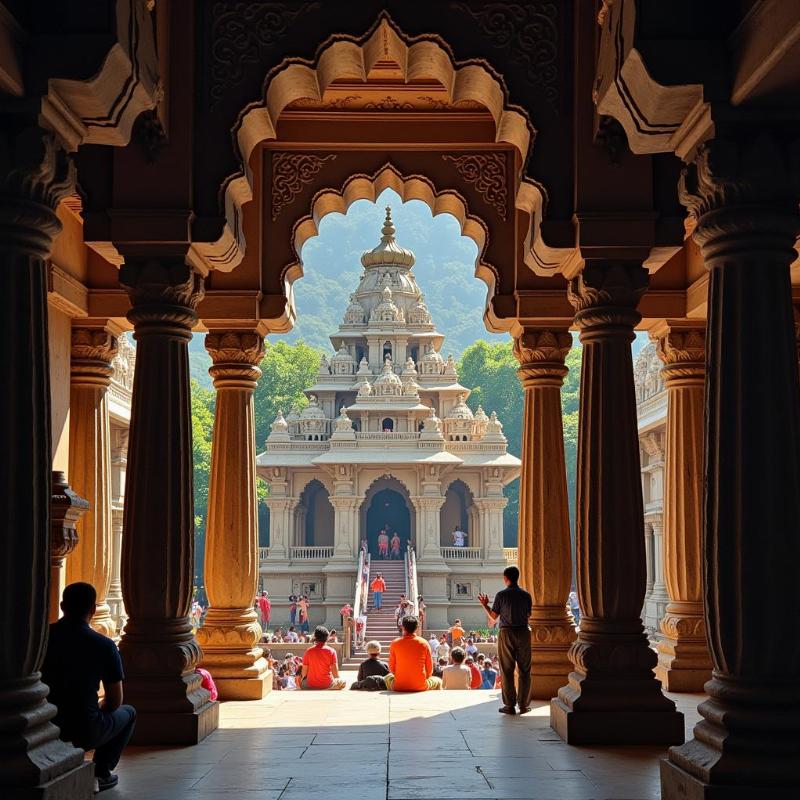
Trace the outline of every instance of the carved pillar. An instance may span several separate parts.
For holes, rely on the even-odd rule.
[[[514,354],[520,364],[518,374],[524,393],[518,546],[521,583],[532,595],[533,605],[531,617],[532,659],[532,697],[550,700],[567,681],[571,666],[567,652],[575,636],[575,630],[566,608],[572,577],[571,549],[560,390],[568,370],[564,362],[572,343],[569,331],[525,329],[514,341]]]
[[[262,633],[253,605],[258,581],[258,538],[253,394],[262,371],[257,367],[264,355],[264,341],[260,332],[209,332],[204,343],[214,362],[210,370],[217,393],[213,434],[208,517],[205,553],[205,583],[210,608],[197,636],[204,653],[203,665],[213,675],[222,700],[261,699],[272,687],[272,676],[259,645]]]
[[[187,744],[199,741],[217,727],[218,703],[212,703],[195,670],[202,657],[189,620],[194,566],[193,486],[188,348],[197,303],[202,295],[202,279],[178,259],[152,260],[128,257],[119,277],[133,304],[128,316],[134,327],[137,349],[130,424],[122,554],[122,583],[125,606],[129,616],[120,645],[126,671],[125,696],[137,709],[136,743]]]
[[[111,578],[107,598],[112,618],[115,624],[117,638],[121,635],[127,616],[125,612],[122,594],[121,573],[121,557],[124,520],[124,490],[127,459],[128,429],[119,427],[112,429],[112,448],[111,457],[112,479],[112,512],[111,533],[112,537]]]
[[[104,327],[72,327],[72,338],[70,397],[70,443],[69,474],[73,490],[88,500],[89,510],[78,523],[79,544],[66,562],[67,583],[82,581],[92,584],[97,592],[97,611],[91,622],[93,628],[111,638],[117,631],[106,600],[111,579],[112,553],[111,504],[110,429],[107,392],[113,370],[111,362],[117,352],[117,336]]]
[[[703,412],[705,372],[705,330],[694,321],[684,323],[664,323],[650,333],[658,342],[658,353],[665,365],[662,371],[668,400],[666,440],[664,507],[664,569],[669,599],[660,627],[665,638],[658,643],[659,662],[655,672],[665,688],[671,691],[701,692],[705,683],[711,676],[711,664],[706,637],[702,599],[702,528]]]
[[[4,533],[0,538],[0,561],[4,573],[0,586],[0,794],[3,798],[66,797],[77,800],[92,797],[93,768],[83,764],[83,752],[59,740],[59,731],[51,722],[57,709],[46,701],[47,688],[39,679],[46,641],[50,587],[51,421],[50,417],[47,309],[47,260],[54,238],[62,228],[54,210],[61,198],[73,190],[75,170],[64,152],[58,149],[52,135],[5,114],[0,115],[0,266],[4,285],[0,297],[0,330],[6,374],[13,377],[0,393],[0,497],[4,513]]]
[[[583,344],[576,497],[577,583],[582,617],[578,637],[569,651],[575,668],[551,705],[551,725],[568,743],[673,743],[683,741],[683,716],[664,695],[652,671],[657,661],[642,627],[641,614],[646,582],[644,544],[641,530],[643,515],[635,395],[630,345],[640,317],[635,308],[648,283],[644,268],[628,264],[589,263],[569,284],[569,298],[576,310],[575,320]]]
[[[646,580],[645,603],[653,591],[654,581],[654,571],[653,532],[651,525],[645,522],[644,527],[646,566]]]
[[[51,521],[51,548],[50,552],[51,564],[51,573],[49,619],[51,623],[57,621],[60,615],[60,602],[65,584],[64,575],[64,563],[66,558],[75,548],[78,542],[76,523],[89,507],[88,501],[78,496],[70,487],[63,471],[52,471]]]
[[[334,510],[334,559],[342,559],[351,564],[355,557],[355,553],[353,548],[354,530],[358,530],[357,513],[361,498],[350,496],[343,496],[331,495],[329,500]]]
[[[797,198],[800,192],[797,140],[788,145],[782,137],[742,130],[703,145],[682,175],[679,195],[697,223],[694,233],[710,275],[705,414],[705,500],[703,554],[706,625],[713,665],[712,679],[704,686],[710,698],[698,707],[703,720],[694,728],[694,738],[680,748],[672,748],[662,766],[663,798],[786,798],[799,796],[800,784],[797,757],[800,746],[800,596],[796,590],[800,543],[800,391],[791,299],[790,265],[796,257],[795,243],[800,227]]]

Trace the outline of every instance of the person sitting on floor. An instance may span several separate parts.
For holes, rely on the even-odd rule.
[[[387,689],[404,692],[414,692],[441,689],[441,679],[433,676],[433,666],[430,648],[427,642],[416,634],[418,620],[414,615],[405,617],[402,621],[403,636],[393,641],[390,647],[389,673],[384,679]]]
[[[480,671],[473,658],[468,655],[465,660],[465,665],[469,668],[471,675],[471,681],[470,688],[474,690],[479,689],[482,683],[482,676]]]
[[[354,690],[374,691],[386,688],[383,678],[390,672],[387,663],[379,659],[382,649],[380,642],[374,640],[367,643],[366,648],[368,658],[362,662],[359,668],[356,682],[349,687]]]
[[[442,685],[443,689],[450,690],[469,690],[471,686],[472,676],[470,669],[464,663],[466,656],[465,651],[459,647],[454,647],[451,653],[452,664],[443,670]]]
[[[314,646],[309,648],[303,656],[301,675],[298,688],[305,690],[342,690],[346,684],[344,680],[339,677],[337,655],[335,650],[326,644],[329,637],[329,630],[323,626],[318,626],[314,632]]]
[[[436,661],[434,665],[434,669],[433,673],[435,677],[442,678],[443,674],[443,670],[447,667],[448,663],[446,658],[441,658]]]
[[[480,688],[483,689],[490,690],[495,688],[498,675],[498,671],[494,668],[491,660],[485,658],[483,668],[481,671],[482,677],[482,683]]]
[[[90,583],[77,582],[65,587],[60,605],[65,616],[50,626],[48,645],[41,678],[50,688],[48,700],[56,706],[57,713],[52,722],[61,729],[61,738],[85,750],[94,750],[96,791],[104,791],[118,784],[118,776],[113,772],[134,730],[136,715],[134,707],[122,704],[124,672],[119,652],[113,640],[93,630],[89,624],[96,611],[96,590]],[[105,692],[102,703],[98,703],[98,692],[101,681]]]

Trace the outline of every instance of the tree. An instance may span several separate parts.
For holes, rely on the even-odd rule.
[[[190,385],[191,393],[191,408],[192,430],[195,531],[195,585],[202,585],[203,566],[211,464],[212,439],[214,422],[215,390],[203,389],[196,380],[192,380]]]
[[[508,451],[518,456],[521,452],[523,393],[517,374],[518,363],[513,354],[513,344],[509,341],[492,345],[479,339],[466,349],[458,365],[460,383],[472,390],[468,402],[473,411],[481,404],[488,415],[495,410],[504,427],[504,432],[508,439]],[[580,370],[582,349],[574,345],[566,360],[569,371],[562,390],[562,412],[569,507],[571,524],[574,529],[574,507]],[[504,514],[504,542],[510,546],[516,545],[519,510],[519,481],[515,481],[504,489],[509,502]]]

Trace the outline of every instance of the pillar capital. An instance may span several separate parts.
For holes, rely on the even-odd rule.
[[[197,321],[196,307],[204,295],[204,277],[184,263],[182,258],[170,256],[162,259],[137,257],[129,258],[120,270],[120,283],[128,293],[132,307],[127,317],[135,326],[135,339],[150,334],[180,336],[188,341],[191,337],[191,328]]]
[[[782,231],[785,235],[795,237],[797,229],[797,198],[800,191],[800,169],[796,155],[797,141],[788,141],[766,129],[741,125],[734,129],[719,131],[716,138],[700,146],[693,161],[682,170],[678,188],[679,199],[696,221],[693,237],[703,249],[707,267],[713,265],[712,260],[729,250],[724,238],[731,234],[738,234],[759,241]]]
[[[704,381],[706,372],[705,357],[706,334],[704,321],[698,320],[688,320],[684,321],[664,320],[651,330],[650,337],[655,343],[658,356],[663,363],[662,375],[667,388],[677,380],[683,385],[686,381],[700,383]]]
[[[212,331],[205,337],[205,346],[214,364],[208,369],[217,389],[227,386],[250,384],[250,388],[255,389],[256,383],[261,374],[258,365],[263,358],[265,351],[264,337],[259,331]]]
[[[80,383],[89,383],[105,387],[109,385],[113,370],[111,362],[118,352],[118,339],[114,333],[102,327],[95,327],[73,326],[71,333],[71,380],[73,384]]]
[[[560,387],[568,371],[565,365],[565,359],[572,345],[572,336],[567,330],[530,328],[526,327],[519,336],[514,338],[513,353],[520,365],[517,373],[524,389],[542,385],[554,385]]]
[[[631,330],[629,336],[633,337],[632,328],[642,319],[636,308],[648,286],[649,278],[647,270],[638,264],[627,262],[587,262],[582,271],[569,280],[567,287],[568,298],[576,312],[575,322],[581,331],[581,339],[590,331],[620,327]]]

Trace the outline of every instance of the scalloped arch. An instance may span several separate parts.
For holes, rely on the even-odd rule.
[[[230,177],[222,188],[226,225],[217,242],[193,244],[189,256],[191,262],[203,272],[211,269],[230,271],[238,265],[244,256],[246,245],[242,229],[243,207],[253,199],[254,165],[260,143],[277,140],[276,124],[282,110],[300,98],[322,99],[325,89],[339,79],[367,81],[370,70],[381,58],[390,58],[400,66],[404,82],[425,78],[437,80],[447,91],[450,102],[470,101],[480,103],[492,116],[495,126],[495,143],[511,144],[519,154],[521,176],[535,136],[535,130],[523,109],[508,104],[508,93],[501,78],[487,64],[456,61],[448,45],[440,37],[432,35],[410,37],[403,33],[386,12],[382,12],[371,30],[359,39],[341,36],[334,37],[320,46],[315,62],[289,58],[266,75],[262,100],[245,108],[232,132],[243,172]],[[541,216],[546,194],[542,186],[530,180],[521,180],[515,199],[515,206],[533,219]]]

